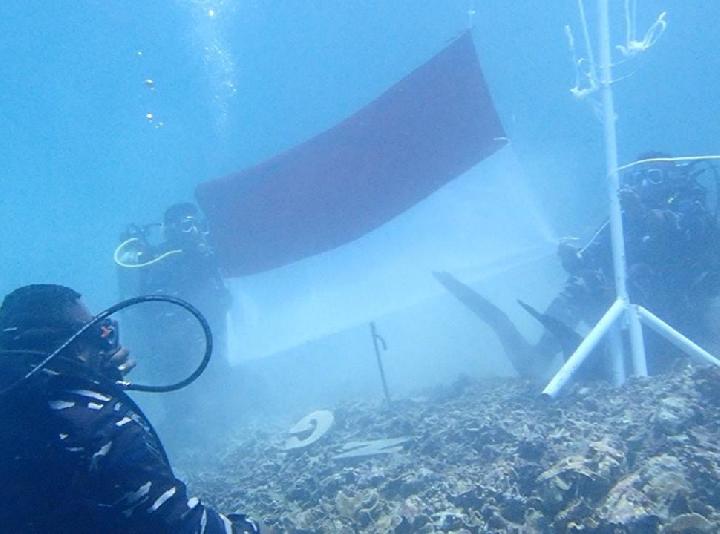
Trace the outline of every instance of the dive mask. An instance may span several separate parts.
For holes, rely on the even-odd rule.
[[[193,216],[187,216],[177,223],[177,227],[180,232],[187,233],[196,232],[202,234],[208,234],[207,227],[204,221]]]

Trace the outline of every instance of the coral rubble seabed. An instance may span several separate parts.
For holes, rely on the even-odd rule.
[[[335,409],[336,424],[321,440],[302,450],[284,451],[279,447],[286,435],[281,432],[255,432],[234,442],[216,465],[199,472],[188,469],[190,488],[222,511],[241,510],[274,526],[279,533],[407,533],[450,532],[585,533],[720,532],[720,370],[683,364],[667,375],[628,381],[621,389],[600,382],[576,385],[558,401],[540,398],[537,385],[513,379],[474,380],[464,379],[421,398],[398,400],[388,409],[372,403],[348,403]],[[333,459],[347,442],[411,436],[395,454],[345,459]]]

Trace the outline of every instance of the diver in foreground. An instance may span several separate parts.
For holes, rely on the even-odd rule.
[[[225,516],[205,506],[196,498],[188,498],[185,485],[175,477],[162,445],[147,419],[130,397],[115,383],[134,366],[126,350],[117,344],[115,323],[108,321],[87,330],[48,364],[33,375],[27,373],[37,365],[37,358],[52,353],[93,318],[76,291],[63,286],[42,284],[22,287],[6,296],[0,308],[0,455],[0,531],[11,533],[130,533],[175,534],[203,532],[207,534],[258,533],[259,527],[241,514]]]
[[[624,222],[628,289],[633,302],[642,305],[694,340],[706,343],[710,330],[706,316],[712,299],[720,293],[720,233],[717,214],[707,210],[707,189],[696,179],[706,170],[663,161],[645,163],[625,177],[619,193]],[[556,353],[561,352],[567,360],[583,339],[574,329],[582,323],[591,326],[597,322],[615,298],[612,252],[609,226],[606,222],[586,246],[577,249],[567,239],[560,243],[558,251],[561,263],[568,275],[564,288],[542,313],[523,302],[519,303],[544,325],[545,332],[536,344],[528,342],[505,313],[475,291],[446,272],[434,273],[436,279],[491,327],[498,336],[505,352],[519,375],[528,378],[543,376]],[[651,333],[647,339],[650,373],[658,373],[669,368],[675,353],[664,340]],[[640,155],[640,160],[669,157],[658,152]],[[601,372],[587,372],[585,376],[603,376]],[[711,169],[718,189],[717,170]]]

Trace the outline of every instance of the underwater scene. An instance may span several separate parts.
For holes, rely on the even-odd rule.
[[[2,148],[0,152],[0,300],[0,534],[225,533],[720,533],[720,263],[720,3],[691,0],[416,1],[168,0],[157,2],[9,0],[0,4]]]

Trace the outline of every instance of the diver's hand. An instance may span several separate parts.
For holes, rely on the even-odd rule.
[[[102,371],[106,374],[114,377],[118,375],[121,378],[126,375],[136,366],[136,362],[131,358],[130,358],[128,349],[120,346],[114,353],[106,355]]]
[[[237,513],[227,514],[228,519],[232,522],[233,530],[233,534],[275,534],[275,528],[267,526],[262,523],[258,524],[258,523],[248,518],[245,514]]]
[[[577,246],[579,239],[576,237],[568,236],[560,239],[558,243],[557,253],[560,259],[561,264],[566,272],[571,273],[575,272],[581,263],[580,250]]]
[[[618,191],[618,195],[621,206],[626,215],[633,217],[640,215],[644,211],[642,201],[639,194],[631,187],[623,186]]]
[[[577,255],[580,249],[578,246],[579,238],[574,236],[566,236],[559,239],[558,244],[557,253],[560,258],[566,258],[573,257]]]

